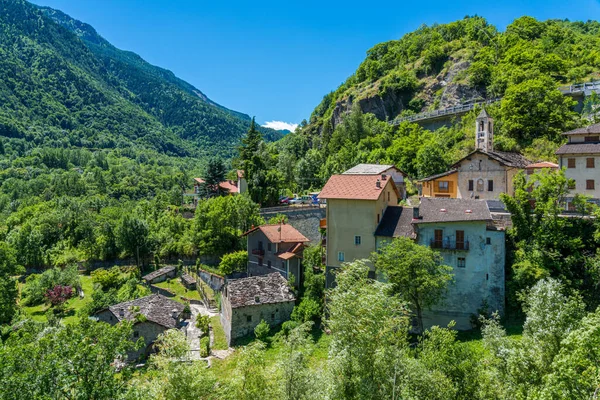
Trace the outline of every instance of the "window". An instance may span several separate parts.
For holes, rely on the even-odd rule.
[[[494,184],[493,180],[488,180],[488,191],[490,192],[494,191]]]
[[[586,190],[594,190],[595,188],[595,181],[593,180],[586,180]]]
[[[261,266],[263,265],[263,261],[262,257],[258,257],[258,265]]]
[[[466,268],[466,258],[462,257],[458,257],[457,260],[457,267],[460,268]]]
[[[492,123],[490,120],[488,123],[488,132],[492,132]]]
[[[268,268],[271,268],[272,264],[270,260],[268,260],[267,264]]]
[[[139,336],[139,332],[138,331],[134,331],[133,333],[133,337],[136,338],[140,337]]]
[[[354,240],[355,245],[360,245],[361,243],[361,236],[356,236],[355,235]]]
[[[484,121],[480,121],[479,126],[479,131],[483,131],[484,129]]]
[[[270,253],[272,250],[272,244],[269,242],[267,245],[267,249]]]
[[[272,313],[271,316],[271,318],[274,322],[275,318],[275,313]]]
[[[599,142],[600,140],[600,136],[586,136],[584,139],[585,142]]]
[[[251,315],[248,315],[246,316],[247,322],[252,322],[252,317]]]
[[[438,191],[441,192],[448,192],[449,190],[449,182],[447,181],[438,181]]]
[[[388,190],[387,195],[387,201],[390,202],[390,193]]]
[[[465,242],[464,235],[464,231],[460,230],[457,230],[456,233],[456,248],[459,249],[465,249]]]
[[[434,240],[433,247],[436,248],[440,248],[442,247],[443,237],[443,231],[440,229],[436,229],[434,232]]]
[[[567,210],[570,211],[576,211],[575,204],[571,202],[570,202],[568,203],[567,204]]]
[[[586,168],[595,168],[595,158],[591,157],[593,158],[587,158],[586,161]]]
[[[344,252],[338,252],[338,261],[342,262],[346,261],[344,259]]]
[[[576,168],[576,159],[574,158],[569,158],[568,161],[568,168]]]
[[[576,189],[576,180],[572,179],[570,179],[568,183],[568,188],[571,189]]]
[[[486,245],[491,245],[491,239],[492,238],[488,237],[486,239]]]
[[[469,180],[468,183],[468,189],[469,191],[473,191],[474,189],[474,182],[473,180]]]

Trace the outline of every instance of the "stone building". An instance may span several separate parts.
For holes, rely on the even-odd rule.
[[[128,360],[134,360],[143,355],[148,355],[152,350],[152,346],[160,334],[170,329],[178,329],[183,326],[181,317],[185,307],[180,303],[158,294],[154,294],[145,297],[113,305],[96,313],[96,317],[100,321],[115,325],[121,321],[129,321],[133,323],[133,340],[136,341],[140,338],[143,338],[145,344],[141,349],[128,353]]]
[[[573,180],[574,184],[570,191],[570,195],[566,200],[567,209],[573,209],[572,203],[573,195],[578,194],[589,196],[593,202],[600,205],[600,122],[584,128],[579,128],[562,134],[568,138],[568,142],[556,151],[559,161],[560,168],[565,168],[565,173],[566,177]]]
[[[176,267],[172,266],[166,266],[150,273],[142,277],[142,278],[147,284],[151,284],[158,283],[165,281],[170,278],[174,278],[177,273]]]
[[[423,197],[443,197],[471,199],[498,200],[501,193],[514,194],[513,180],[517,173],[532,163],[519,153],[495,151],[493,142],[494,132],[493,120],[484,109],[478,116],[476,120],[475,150],[454,164],[448,172],[419,180],[420,192]]]
[[[275,326],[289,320],[294,307],[295,297],[285,278],[279,272],[239,279],[228,280],[222,293],[220,319],[229,345],[234,344],[235,340],[253,333],[256,326],[264,319],[271,326]]]
[[[384,216],[375,233],[378,249],[395,237],[409,237],[419,244],[430,247],[440,252],[445,264],[453,268],[454,280],[441,304],[424,313],[424,326],[440,325],[445,326],[452,320],[456,321],[456,329],[471,329],[470,319],[485,302],[489,310],[503,312],[504,308],[505,278],[505,232],[495,226],[486,201],[480,200],[422,198],[420,206],[415,208],[399,207],[388,207]]]
[[[331,285],[333,280],[332,270],[340,267],[343,262],[369,258],[375,249],[375,239],[373,235],[387,207],[397,205],[400,195],[393,180],[386,175],[332,175],[319,194],[319,199],[327,199],[326,224],[326,254],[327,286]]]
[[[248,260],[248,276],[265,275],[275,272],[279,272],[285,279],[290,279],[293,275],[294,283],[297,287],[302,279],[302,266],[301,262],[304,246],[310,240],[292,226],[286,223],[279,224],[268,224],[254,227],[244,234],[247,238]]]
[[[195,290],[196,288],[196,283],[197,285],[196,279],[189,275],[184,273],[185,274],[182,274],[180,278],[183,285],[189,290]]]

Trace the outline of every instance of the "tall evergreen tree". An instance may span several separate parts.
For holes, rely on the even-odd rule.
[[[219,195],[221,191],[219,184],[225,180],[226,168],[223,162],[220,158],[211,158],[208,162],[205,170],[204,177],[206,188],[210,194],[215,194]]]

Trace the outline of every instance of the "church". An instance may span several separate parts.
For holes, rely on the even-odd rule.
[[[519,153],[494,151],[494,122],[484,108],[476,118],[475,134],[475,150],[454,164],[449,171],[418,180],[421,197],[439,197],[473,199],[492,200],[498,200],[500,193],[514,194],[513,179],[518,172],[526,169],[532,163]]]

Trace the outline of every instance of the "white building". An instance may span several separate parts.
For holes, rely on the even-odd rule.
[[[579,194],[586,195],[591,197],[593,202],[600,205],[600,123],[583,128],[576,129],[562,134],[568,138],[568,143],[560,147],[556,152],[559,159],[559,166],[566,169],[566,177],[574,180],[574,184],[571,189],[570,195]],[[574,197],[567,197],[567,208],[572,209],[571,201]]]

